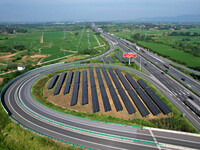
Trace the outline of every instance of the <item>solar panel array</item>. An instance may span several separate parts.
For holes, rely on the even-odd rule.
[[[116,109],[116,111],[120,111],[124,109],[123,108],[119,99],[116,92],[114,87],[108,74],[106,70],[107,69],[103,67],[102,70],[103,74],[105,79],[111,95],[112,99]]]
[[[77,104],[78,94],[79,87],[80,77],[80,72],[78,71],[75,72],[75,77],[73,90],[71,100],[71,104],[69,105],[73,106]]]
[[[49,85],[48,84],[48,89],[52,89],[54,86],[59,76],[58,74],[54,74],[54,75]]]
[[[87,76],[87,72],[88,71],[84,70],[82,72],[82,105],[88,104],[88,89]]]
[[[104,61],[107,63],[109,63],[108,59],[104,56],[103,57]]]
[[[136,106],[143,117],[144,117],[150,114],[149,109],[153,115],[157,115],[161,113],[161,110],[165,114],[172,112],[169,108],[153,91],[141,78],[136,82],[129,73],[125,73],[125,77],[117,67],[115,70],[115,74],[112,68],[108,68],[108,73],[105,67],[101,69],[107,85],[115,107],[117,112],[123,110],[123,107],[116,92],[115,86],[129,114],[135,113],[136,111],[130,99],[131,98],[133,102]],[[109,111],[111,110],[111,106],[101,73],[100,69],[101,68],[97,67],[95,68],[102,99],[104,107],[105,112]],[[97,112],[100,110],[97,92],[97,89],[94,76],[93,68],[89,68],[90,83],[91,89],[92,102],[93,112]],[[76,70],[75,75],[74,84],[72,93],[71,102],[71,107],[77,104],[79,90],[80,78],[80,72]],[[82,105],[88,104],[88,86],[87,71],[83,69],[82,74]],[[54,95],[59,94],[66,76],[66,70],[61,75],[54,91]],[[63,94],[69,93],[72,81],[73,75],[73,71],[70,71],[68,74]],[[48,89],[52,89],[58,79],[59,75],[55,74],[52,79],[49,85],[48,84]],[[112,80],[116,86],[113,85]],[[128,94],[125,93],[126,89]],[[110,77],[108,74],[109,71]],[[123,89],[122,84],[124,87]],[[146,105],[145,107],[144,102]]]
[[[73,71],[70,71],[68,74],[68,76],[66,82],[66,83],[63,94],[65,95],[65,94],[69,93],[70,89],[73,76]]]
[[[103,81],[100,71],[99,67],[95,68],[96,70],[96,72],[98,80],[99,85],[102,98],[105,112],[112,110],[111,109],[110,103],[107,95],[105,87]]]
[[[65,79],[66,75],[66,71],[62,72],[61,76],[58,82],[54,92],[54,95],[56,95],[60,93],[60,90]]]
[[[109,56],[107,57],[111,63],[114,63],[114,60]]]
[[[138,97],[137,95],[132,88],[121,72],[117,67],[115,70],[115,71],[122,83],[127,91],[129,95],[132,99],[132,101],[133,101],[140,112],[142,116],[146,116],[149,115],[149,112],[146,108],[142,102]]]
[[[99,105],[97,93],[95,81],[94,77],[93,68],[91,68],[89,69],[90,75],[90,79],[91,89],[92,99],[93,111],[94,113],[99,111],[100,110]]]
[[[108,68],[108,70],[110,74],[117,89],[124,104],[129,114],[132,114],[136,112],[136,111],[129,98],[122,87],[121,88],[121,84],[117,77],[113,71],[113,70],[112,68]]]

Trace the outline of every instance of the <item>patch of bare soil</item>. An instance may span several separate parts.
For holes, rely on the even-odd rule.
[[[79,112],[89,113],[93,113],[92,106],[92,101],[90,83],[89,73],[89,69],[79,69],[79,71],[86,70],[87,70],[88,86],[88,104],[83,106],[82,103],[82,72],[80,78],[80,83],[79,88],[77,105],[73,106],[70,106],[71,99],[73,90],[74,80],[74,76],[73,79],[69,94],[63,95],[65,84],[67,77],[66,78],[59,94],[55,96],[54,97],[53,93],[56,87],[55,85],[53,89],[49,90],[47,88],[51,80],[50,78],[43,89],[43,96],[48,98],[46,99],[50,101],[50,102],[54,104],[62,107],[65,108]],[[123,87],[127,95],[131,101],[131,102],[136,109],[136,113],[132,114],[128,114],[128,112],[115,86],[115,85],[112,80],[111,80],[113,84],[116,91],[118,97],[123,107],[122,111],[117,112],[112,98],[108,87],[105,80],[102,71],[101,73],[106,91],[111,107],[111,111],[105,112],[102,98],[98,82],[97,75],[95,69],[93,69],[94,73],[98,98],[99,105],[100,107],[100,111],[96,113],[100,115],[102,114],[107,116],[111,116],[119,118],[128,119],[143,119],[147,120],[159,118],[168,117],[163,114],[161,112],[161,114],[157,116],[152,116],[154,115],[150,113],[146,118],[142,117],[139,111],[128,94],[125,88]],[[67,71],[67,75],[68,73],[70,71]],[[147,107],[145,104],[144,105]]]
[[[33,58],[43,58],[47,56],[47,55],[36,54],[29,57]]]
[[[3,78],[0,77],[0,85],[3,81]]]

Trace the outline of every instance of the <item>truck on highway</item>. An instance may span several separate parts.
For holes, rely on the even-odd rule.
[[[189,108],[199,116],[200,116],[200,106],[197,104],[192,100],[188,98],[183,102],[189,107]]]

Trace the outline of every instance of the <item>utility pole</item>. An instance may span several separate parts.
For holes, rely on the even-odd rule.
[[[141,69],[141,55],[140,57],[140,71]]]

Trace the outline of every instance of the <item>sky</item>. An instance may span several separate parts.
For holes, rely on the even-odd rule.
[[[163,17],[167,16],[171,17],[189,14],[198,15],[200,14],[200,0],[0,0],[0,22],[51,22],[74,21],[109,21],[128,20],[140,18],[159,17]]]

